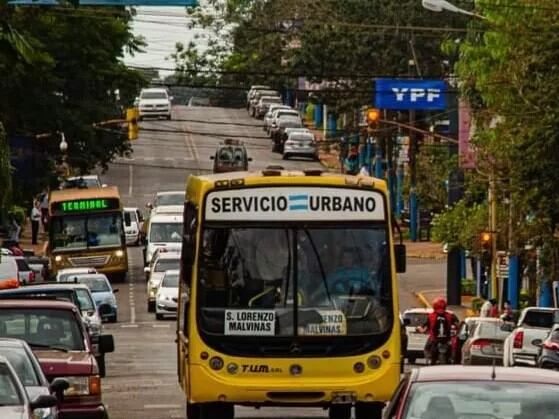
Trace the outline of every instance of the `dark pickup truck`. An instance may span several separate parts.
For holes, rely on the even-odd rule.
[[[70,302],[49,300],[14,300],[0,300],[0,337],[8,337],[21,339],[27,342],[36,355],[47,378],[51,383],[57,376],[68,380],[69,388],[65,390],[59,413],[59,419],[106,419],[108,416],[101,397],[101,382],[98,366],[82,319],[76,306]],[[111,352],[115,349],[112,335],[101,335],[99,339],[100,349],[104,352]]]

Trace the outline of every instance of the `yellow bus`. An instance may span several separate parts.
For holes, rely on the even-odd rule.
[[[379,419],[384,404],[394,394],[400,378],[401,342],[396,272],[405,270],[405,246],[394,243],[386,184],[381,180],[312,171],[288,171],[269,169],[260,172],[242,172],[190,177],[187,186],[177,327],[178,378],[186,397],[188,418],[233,419],[235,405],[255,406],[320,406],[329,409],[330,418],[349,419],[354,405],[357,419]]]
[[[47,247],[47,253],[50,260],[51,274],[55,275],[61,268],[93,267],[113,280],[125,280],[128,269],[127,252],[122,218],[123,208],[117,187],[105,187],[103,188],[73,189],[66,189],[51,192],[49,198],[49,239]]]

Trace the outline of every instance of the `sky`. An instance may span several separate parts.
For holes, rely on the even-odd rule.
[[[144,49],[145,53],[139,53],[134,56],[125,55],[124,61],[127,65],[131,65],[143,67],[149,67],[174,68],[174,62],[171,58],[167,59],[175,50],[175,43],[180,42],[186,45],[192,40],[194,40],[195,34],[203,33],[202,31],[188,29],[187,25],[188,21],[185,7],[137,7],[137,15],[134,20],[133,27],[134,34],[143,36],[148,44]],[[172,73],[172,71],[160,71],[160,76],[165,76]],[[199,40],[196,42],[203,42]]]

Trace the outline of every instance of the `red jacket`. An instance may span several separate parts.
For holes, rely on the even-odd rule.
[[[437,323],[438,313],[433,312],[428,315],[427,322],[425,326],[427,327],[430,340],[436,340],[437,338],[436,331],[436,327]],[[446,318],[448,325],[449,332],[453,323],[457,323],[457,317],[452,313],[445,311],[443,316]],[[450,335],[448,337],[450,340]]]

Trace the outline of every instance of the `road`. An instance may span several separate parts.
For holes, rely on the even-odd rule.
[[[321,168],[319,163],[301,160],[282,161],[281,155],[271,153],[271,143],[261,128],[260,122],[249,118],[243,109],[203,108],[175,107],[172,121],[145,121],[141,123],[140,138],[134,142],[132,157],[117,160],[102,177],[105,183],[118,186],[126,205],[144,208],[158,190],[184,190],[187,175],[211,172],[212,162],[210,158],[219,142],[227,137],[238,137],[243,139],[253,160],[251,168],[262,169],[269,165],[281,165],[288,169]],[[119,323],[106,326],[106,331],[114,334],[116,351],[107,358],[107,376],[103,382],[104,399],[109,409],[111,419],[142,419],[185,418],[184,397],[177,383],[174,320],[155,321],[153,313],[147,313],[145,285],[141,249],[132,247],[129,251],[130,273],[128,283],[118,284]],[[441,264],[419,264],[409,261],[409,273],[401,276],[401,308],[417,305],[413,292],[424,288],[425,283],[440,285]],[[240,407],[236,409],[236,418],[325,418],[328,414],[322,409],[299,409],[269,408],[258,410]]]

